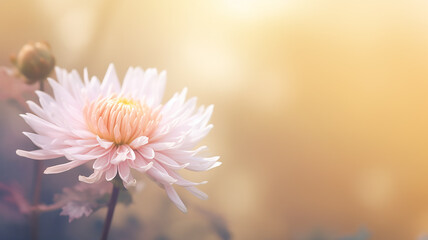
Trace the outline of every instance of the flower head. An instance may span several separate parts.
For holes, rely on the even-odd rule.
[[[89,177],[79,176],[80,181],[94,183],[103,180],[112,181],[118,174],[126,186],[136,184],[135,180],[131,173],[131,168],[144,173],[165,188],[170,199],[184,212],[186,208],[173,187],[173,183],[184,187],[199,198],[206,198],[206,194],[196,188],[197,183],[182,178],[176,170],[183,169],[194,171],[204,171],[220,165],[219,157],[206,157],[199,155],[206,147],[195,148],[200,140],[213,128],[208,122],[213,110],[213,106],[196,108],[196,98],[186,99],[186,89],[176,94],[162,106],[161,102],[166,80],[166,71],[159,73],[154,69],[144,70],[130,67],[121,86],[112,64],[110,65],[102,83],[95,77],[89,78],[85,68],[83,82],[76,70],[69,73],[56,67],[58,81],[48,79],[53,90],[54,98],[41,91],[36,92],[39,97],[40,106],[29,100],[28,104],[34,114],[29,113],[21,115],[36,133],[23,132],[41,149],[33,151],[17,150],[18,155],[38,160],[50,159],[65,156],[69,161],[63,164],[50,167],[45,170],[46,174],[60,173],[90,162],[94,171]]]

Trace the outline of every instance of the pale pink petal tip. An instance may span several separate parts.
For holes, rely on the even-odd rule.
[[[47,168],[44,172],[44,174],[52,174],[61,173],[69,170],[78,166],[82,165],[86,163],[85,161],[70,161],[70,162],[63,164],[52,166]]]

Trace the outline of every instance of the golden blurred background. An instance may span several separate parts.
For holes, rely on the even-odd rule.
[[[147,1],[125,0],[88,1],[78,0],[20,0],[10,1],[0,0],[0,65],[10,66],[9,56],[30,40],[47,40],[51,45],[59,66],[69,69],[77,69],[81,74],[85,66],[91,75],[103,76],[109,63],[113,62],[122,78],[129,66],[154,67],[169,71],[165,100],[187,85],[190,96],[197,96],[201,105],[216,104],[212,122],[215,128],[203,142],[209,146],[212,153],[221,155],[222,167],[203,173],[185,173],[194,180],[209,180],[208,184],[201,187],[211,197],[206,201],[201,201],[178,189],[189,206],[189,213],[184,214],[172,207],[167,221],[158,217],[162,202],[167,199],[164,191],[149,181],[142,193],[135,195],[134,204],[129,207],[119,206],[113,224],[119,227],[124,224],[120,219],[130,213],[135,213],[170,239],[220,239],[214,234],[188,235],[201,229],[192,227],[199,221],[197,209],[202,207],[223,217],[233,239],[308,239],[319,231],[335,239],[367,229],[372,239],[389,240],[416,239],[428,231],[428,2],[420,0],[394,1],[287,0]]]

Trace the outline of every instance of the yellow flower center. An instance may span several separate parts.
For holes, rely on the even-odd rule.
[[[147,136],[149,137],[158,124],[160,119],[160,115],[145,104],[133,99],[113,96],[108,98],[102,98],[94,101],[86,106],[84,110],[85,119],[89,130],[103,139],[113,142],[118,145],[131,143],[136,138],[142,136]]]

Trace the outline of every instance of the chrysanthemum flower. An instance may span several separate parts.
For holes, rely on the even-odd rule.
[[[42,149],[31,151],[17,150],[18,155],[38,160],[50,159],[65,156],[69,162],[47,168],[44,173],[49,174],[60,173],[92,161],[93,172],[89,177],[79,176],[80,181],[92,183],[104,180],[112,181],[118,174],[126,186],[136,184],[130,169],[145,173],[155,181],[165,188],[167,194],[180,210],[187,211],[185,206],[174,189],[173,184],[180,185],[202,200],[208,196],[195,187],[198,183],[191,182],[181,177],[177,171],[183,169],[194,171],[205,171],[220,165],[219,157],[205,157],[200,154],[207,146],[197,147],[198,142],[214,127],[208,123],[214,106],[196,108],[196,97],[186,100],[186,89],[176,94],[162,106],[161,102],[166,80],[166,71],[159,73],[154,69],[143,70],[139,68],[129,68],[122,85],[120,84],[113,65],[110,65],[102,83],[95,77],[89,79],[87,70],[84,71],[84,82],[76,71],[69,72],[56,67],[58,82],[52,79],[47,79],[53,90],[53,97],[41,91],[36,91],[40,102],[40,106],[28,100],[28,105],[34,114],[29,113],[21,115],[36,133],[23,132],[36,145]]]

